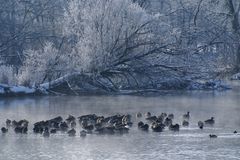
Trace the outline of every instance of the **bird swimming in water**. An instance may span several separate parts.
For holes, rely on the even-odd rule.
[[[151,117],[151,113],[150,112],[146,112],[148,113],[145,113],[145,117],[147,118]]]
[[[49,129],[47,127],[44,129],[43,136],[44,137],[49,137],[50,135]]]
[[[186,120],[190,119],[190,112],[188,111],[187,113],[183,115],[183,119],[187,119]]]
[[[204,123],[201,121],[198,122],[198,127],[201,129],[203,129]]]
[[[208,136],[211,138],[217,138],[217,135],[211,134]]]
[[[189,126],[189,122],[185,120],[182,122],[182,126],[187,127]]]
[[[142,115],[139,111],[136,115],[137,118],[141,118],[142,116]]]
[[[80,137],[86,137],[87,133],[85,130],[82,130],[80,133]]]
[[[1,130],[3,134],[4,134],[8,132],[8,129],[4,127],[2,127]]]
[[[204,121],[206,125],[213,125],[215,122],[214,117],[210,117],[212,118]]]

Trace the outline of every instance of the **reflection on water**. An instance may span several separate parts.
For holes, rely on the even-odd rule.
[[[137,120],[133,119],[135,124],[127,135],[118,135],[108,136],[90,135],[83,139],[78,136],[71,138],[64,134],[60,134],[54,135],[49,138],[44,138],[39,135],[34,135],[30,130],[28,135],[16,135],[11,132],[6,135],[0,135],[0,160],[77,160],[81,159],[85,160],[112,159],[148,159],[167,159],[171,160],[178,159],[240,159],[240,135],[235,135],[231,133],[235,130],[240,130],[240,92],[236,90],[224,92],[181,92],[173,94],[169,93],[163,95],[133,96],[108,96],[56,97],[18,98],[0,99],[0,123],[3,127],[6,118],[19,120],[24,119],[30,120],[31,124],[37,121],[52,118],[59,115],[66,117],[70,114],[77,116],[93,113],[106,116],[118,113],[126,114],[127,113],[134,114],[137,112],[145,112],[149,111],[158,115],[162,112],[175,113],[175,122],[181,123],[182,114],[190,110],[191,114],[190,127],[181,129],[179,133],[174,133],[167,130],[162,133],[155,133],[150,131],[147,133],[138,131],[136,126]],[[197,121],[210,118],[211,116],[215,116],[216,122],[215,128],[206,128],[202,131],[197,128]],[[209,133],[218,135],[218,139],[209,139]]]

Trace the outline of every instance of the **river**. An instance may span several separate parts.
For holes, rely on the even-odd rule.
[[[224,159],[231,160],[240,160],[240,134],[232,134],[236,130],[240,132],[240,91],[237,89],[226,91],[220,91],[168,92],[159,95],[153,94],[133,96],[126,95],[122,96],[66,96],[40,97],[10,98],[0,99],[0,121],[1,127],[5,125],[6,118],[14,120],[27,119],[30,121],[30,127],[27,135],[19,135],[10,130],[6,135],[0,133],[0,160],[108,160],[126,160],[124,159],[135,160],[163,159],[170,160],[195,160],[205,159],[218,160]],[[66,118],[69,114],[77,116],[93,113],[100,115],[107,116],[115,114],[132,114],[134,124],[128,134],[120,135],[99,135],[93,134],[83,138],[79,136],[79,129],[76,137],[69,137],[65,134],[59,133],[46,138],[40,135],[33,134],[31,128],[33,123],[42,120],[53,118],[60,115]],[[191,115],[190,122],[190,126],[186,128],[181,127],[179,132],[173,132],[166,130],[161,133],[151,132],[153,131],[145,132],[137,130],[137,122],[145,119],[136,119],[134,115],[138,112],[144,113],[148,111],[155,115],[159,115],[162,112],[173,113],[175,116],[174,123],[181,123],[183,114],[189,111]],[[198,129],[197,124],[198,120],[204,120],[208,119],[214,115],[216,123],[213,127],[207,127],[202,130]],[[209,134],[215,134],[219,137],[215,139],[209,139]]]

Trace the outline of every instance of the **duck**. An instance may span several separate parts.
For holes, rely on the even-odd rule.
[[[122,124],[127,125],[131,127],[133,123],[131,121],[131,115],[126,115],[124,116],[123,116],[122,120]]]
[[[4,134],[8,132],[8,129],[4,127],[2,127],[1,130],[3,134]]]
[[[164,116],[163,118],[160,114],[160,116],[158,116],[156,122],[161,123],[163,123],[164,119]]]
[[[28,127],[29,121],[24,119],[25,120],[21,120],[18,122],[19,126]]]
[[[79,122],[81,123],[83,121],[88,121],[86,122],[91,121],[95,121],[99,118],[94,114],[88,114],[90,115],[85,115],[78,117]]]
[[[56,134],[57,133],[57,129],[51,129],[50,132],[52,134]]]
[[[96,121],[96,124],[100,124],[104,123],[104,117],[102,116],[103,117],[98,117]]]
[[[68,126],[66,122],[61,122],[60,125],[60,130],[63,131],[67,131],[69,127]]]
[[[176,125],[171,124],[169,127],[169,130],[174,131],[179,131],[180,127],[180,125],[178,124],[174,124]]]
[[[204,121],[206,125],[213,125],[215,122],[214,117],[210,117],[212,118]]]
[[[141,121],[139,122],[138,123],[138,128],[139,128],[145,124]]]
[[[12,121],[8,119],[6,121],[6,126],[9,127],[11,126]]]
[[[167,113],[161,113],[161,115],[160,116],[164,118],[168,117],[167,116]]]
[[[139,128],[144,131],[148,131],[149,127],[149,125],[148,124],[145,124]]]
[[[81,130],[83,131],[80,131],[80,137],[86,137],[87,133],[85,130]]]
[[[145,119],[148,121],[153,122],[154,122],[158,120],[159,119],[155,116],[151,116]]]
[[[146,112],[145,115],[146,119],[147,118],[151,117],[151,113],[150,112]]]
[[[86,120],[82,120],[81,119],[80,124],[83,128],[87,126],[88,125],[88,121]]]
[[[74,121],[73,120],[70,124],[71,128],[75,128],[76,126],[76,122]]]
[[[51,122],[51,127],[57,129],[61,128],[60,127],[60,123],[56,122]]]
[[[28,129],[29,128],[25,127],[18,126],[14,129],[15,133],[19,134],[19,133],[23,134],[27,134],[28,130]]]
[[[42,134],[44,130],[43,127],[38,126],[34,126],[33,131],[34,133],[38,134]]]
[[[219,136],[212,134],[210,134],[209,137],[212,138],[217,138]]]
[[[13,120],[12,123],[12,127],[14,128],[18,126],[18,122],[15,120]]]
[[[168,117],[169,119],[173,120],[174,118],[174,114],[169,114]]]
[[[170,126],[172,123],[172,119],[171,119],[167,117],[164,122],[165,127],[166,126]]]
[[[198,127],[201,129],[203,129],[204,125],[205,124],[201,121],[198,121]]]
[[[67,132],[70,137],[72,137],[76,135],[76,130],[74,128],[72,129]]]
[[[103,127],[103,124],[101,123],[97,123],[94,125],[95,129],[99,129]]]
[[[52,119],[51,119],[48,121],[55,122],[59,123],[63,121],[63,118],[61,116],[57,116],[59,117],[56,117]]]
[[[141,118],[142,117],[142,113],[139,112],[136,114],[136,118]]]
[[[46,126],[47,128],[45,121],[41,121],[34,123],[34,125],[33,132],[37,134],[42,134],[45,128]]]
[[[186,120],[190,119],[190,112],[188,111],[187,113],[183,115],[183,119],[188,119]]]
[[[155,132],[162,132],[165,126],[165,125],[159,123],[153,122],[152,126],[151,124],[151,129]]]
[[[239,132],[235,131],[232,133],[236,134]]]
[[[70,114],[66,120],[67,123],[70,123],[76,120],[77,119],[73,116],[71,115]]]
[[[92,131],[94,128],[94,126],[92,125],[89,125],[81,127],[83,128],[83,129]]]
[[[149,127],[149,125],[148,124],[144,124],[141,120],[138,124],[138,128],[143,131],[148,131]]]
[[[189,122],[185,120],[182,122],[182,126],[187,127],[189,126]]]
[[[50,135],[49,129],[47,127],[44,129],[43,136],[44,137],[49,137]]]
[[[28,131],[28,127],[23,127],[22,133],[25,134],[27,134]]]

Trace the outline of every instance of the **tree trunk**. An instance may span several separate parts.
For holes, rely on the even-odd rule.
[[[236,36],[237,43],[236,58],[235,66],[234,68],[234,72],[239,72],[240,70],[240,40],[239,42],[240,36],[240,30],[239,32],[240,27],[239,16],[240,9],[240,5],[239,3],[237,7],[235,7],[233,0],[226,0],[226,3],[229,11],[229,15],[231,15],[231,27],[233,31],[233,32]]]

